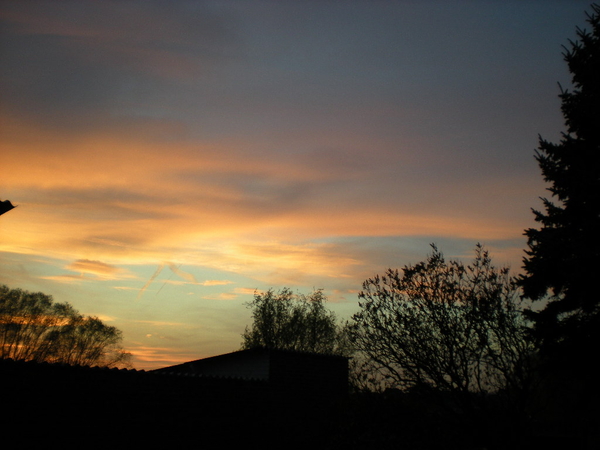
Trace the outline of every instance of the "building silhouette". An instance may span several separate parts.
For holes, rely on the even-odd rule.
[[[75,445],[90,440],[97,444],[112,445],[116,443],[154,447],[188,445],[191,440],[232,445],[259,444],[263,448],[273,448],[289,441],[308,444],[326,440],[348,390],[348,361],[345,357],[260,348],[235,352],[150,371],[76,366],[8,360],[0,360],[0,380],[8,395],[4,402],[3,425],[13,434],[27,437],[28,444],[45,443],[54,435],[62,443]]]

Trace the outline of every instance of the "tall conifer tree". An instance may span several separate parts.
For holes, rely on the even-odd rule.
[[[574,359],[587,354],[587,358],[591,357],[590,350],[597,351],[600,332],[600,292],[597,278],[600,272],[600,5],[593,5],[587,21],[592,27],[591,32],[577,28],[577,40],[570,42],[563,55],[572,77],[572,90],[561,89],[562,112],[565,120],[566,131],[557,145],[541,138],[536,156],[545,181],[549,183],[553,199],[543,199],[544,212],[534,210],[535,220],[542,225],[539,229],[527,228],[528,246],[524,260],[525,275],[520,280],[526,296],[532,299],[548,299],[547,307],[535,315],[536,329],[542,342],[542,348],[554,355],[572,355]]]

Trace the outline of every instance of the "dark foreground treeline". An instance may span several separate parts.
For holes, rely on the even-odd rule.
[[[591,450],[600,448],[597,424],[582,423],[581,418],[558,413],[553,416],[524,421],[504,413],[502,406],[469,414],[451,410],[416,393],[389,392],[351,395],[347,398],[347,406],[343,409],[336,434],[330,442],[331,448],[340,449],[346,448],[361,449],[430,449],[529,450],[580,449]],[[488,401],[493,405],[493,398]]]
[[[427,394],[398,392],[334,395],[279,387],[266,381],[231,379],[161,374],[133,370],[80,367],[53,364],[0,360],[0,380],[4,389],[2,405],[4,440],[18,436],[30,445],[44,445],[50,442],[59,442],[63,448],[135,445],[140,448],[184,447],[213,448],[217,445],[240,446],[257,445],[262,448],[384,449],[570,449],[597,449],[597,434],[583,433],[584,426],[560,415],[525,425],[516,418],[504,415],[501,407],[467,415],[445,409],[442,403],[429,401]]]

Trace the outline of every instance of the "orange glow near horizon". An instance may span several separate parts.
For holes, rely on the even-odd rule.
[[[204,144],[163,146],[127,138],[82,137],[62,139],[39,135],[32,129],[25,142],[5,140],[2,162],[7,174],[2,183],[13,191],[18,210],[1,220],[0,231],[11,238],[0,241],[0,251],[35,258],[39,255],[56,260],[50,273],[38,276],[38,282],[51,283],[51,292],[59,285],[104,296],[130,298],[114,312],[82,298],[68,298],[81,312],[112,317],[110,324],[125,329],[126,349],[134,355],[134,366],[140,369],[151,369],[235,349],[249,315],[240,301],[250,299],[256,288],[291,286],[302,289],[325,288],[342,317],[352,311],[347,300],[355,297],[362,280],[386,266],[373,266],[377,254],[352,253],[330,239],[374,238],[419,239],[426,235],[444,239],[499,242],[517,236],[521,229],[511,218],[483,217],[475,211],[463,215],[417,203],[403,205],[401,197],[391,202],[376,202],[362,195],[352,199],[355,183],[361,182],[356,173],[333,172],[331,179],[324,179],[322,169],[297,166],[295,161],[269,161],[258,164],[235,149]],[[229,337],[206,348],[183,340],[194,332],[210,336],[208,323],[194,331],[184,318],[170,326],[135,325],[126,318],[130,309],[153,303],[158,296],[171,295],[174,289],[208,303],[237,305],[238,327],[226,328]],[[321,190],[324,194],[297,200],[296,195],[305,188]],[[419,193],[431,199],[443,194],[434,185]],[[156,280],[140,273],[141,268],[166,268],[156,272]],[[215,306],[212,314],[224,314],[233,307]],[[199,276],[202,267],[213,271],[209,278]],[[239,284],[238,277],[255,280],[253,284]],[[328,185],[339,183],[343,189],[331,191]],[[113,290],[101,295],[103,284]],[[497,190],[492,179],[486,189]],[[155,330],[142,337],[143,329]],[[185,276],[187,269],[197,274]],[[238,154],[232,159],[223,155]]]

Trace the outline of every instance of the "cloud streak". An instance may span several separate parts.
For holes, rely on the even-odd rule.
[[[137,297],[139,299],[156,278],[158,277],[163,270],[165,266],[169,268],[171,272],[171,276],[174,274],[185,280],[189,283],[198,284],[194,276],[190,273],[181,270],[181,264],[177,265],[171,262],[165,262],[160,264],[156,270],[149,279],[146,283],[140,290]],[[157,291],[157,295],[162,288],[162,287]],[[163,283],[169,282],[170,278]]]
[[[100,261],[94,261],[85,259],[81,259],[74,262],[66,268],[73,271],[77,271],[85,273],[90,273],[98,275],[113,275],[119,272],[118,268],[109,264],[104,263]]]

